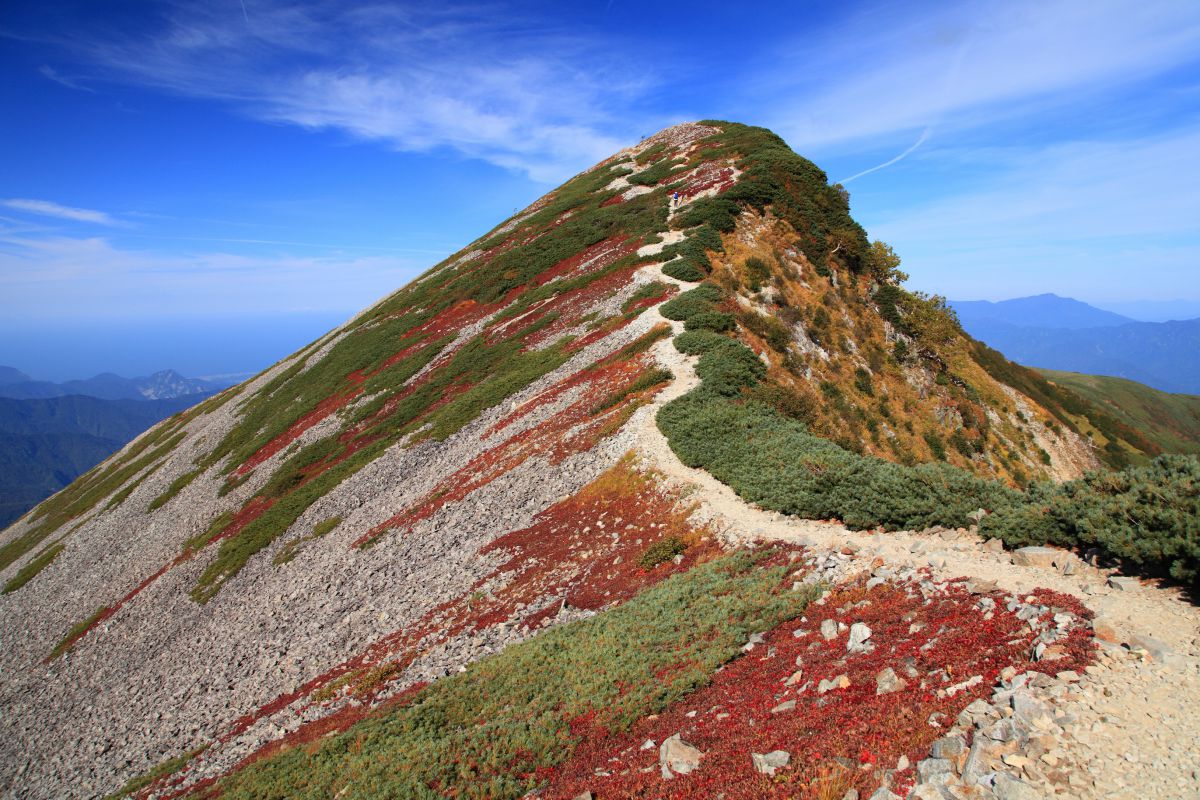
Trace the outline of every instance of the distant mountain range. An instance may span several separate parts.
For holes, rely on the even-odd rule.
[[[19,399],[39,399],[79,395],[107,400],[160,400],[217,391],[232,384],[185,377],[170,368],[145,377],[126,378],[112,373],[102,373],[86,380],[74,380],[58,383],[37,380],[12,367],[0,366],[0,397]]]
[[[0,527],[6,526],[40,501],[71,483],[75,478],[112,454],[152,425],[212,395],[227,384],[183,377],[173,370],[163,370],[147,377],[127,378],[106,372],[89,379],[55,383],[36,380],[14,367],[0,366]]]
[[[1200,319],[1163,322],[1139,322],[1070,298],[1047,294],[998,302],[978,301],[952,301],[965,331],[1019,363],[1033,367],[1119,377],[1139,382],[1166,392],[1200,394]]]

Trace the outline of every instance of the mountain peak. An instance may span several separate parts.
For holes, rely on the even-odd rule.
[[[7,530],[0,569],[17,584],[4,607],[0,673],[25,745],[56,758],[34,761],[22,780],[47,797],[105,791],[147,772],[149,791],[198,791],[223,773],[247,795],[337,794],[359,778],[342,768],[357,746],[326,735],[378,721],[366,709],[419,715],[393,728],[444,743],[461,732],[480,751],[426,758],[419,744],[386,763],[388,795],[491,790],[520,797],[589,733],[656,713],[661,699],[708,681],[714,668],[755,645],[733,637],[798,616],[811,595],[803,553],[793,547],[724,552],[725,533],[756,529],[772,512],[878,530],[979,526],[990,511],[1010,540],[1034,517],[1018,487],[1036,478],[1073,478],[1101,464],[1079,424],[1106,431],[1116,449],[1152,446],[1066,394],[964,335],[939,301],[901,288],[897,256],[850,218],[847,195],[769,130],[705,120],[673,126],[580,174],[340,327],[254,378],[160,424]],[[541,703],[504,699],[482,727],[478,702],[419,693],[469,691],[494,672],[466,666],[499,651],[534,654],[502,673],[509,686],[597,684],[584,703],[557,694]],[[540,649],[508,650],[535,636],[590,636],[587,619],[624,621],[551,665]],[[590,659],[608,640],[649,659],[646,673],[608,672]],[[989,670],[1028,659],[1033,633],[1014,648],[1000,636]],[[917,588],[871,594],[882,624],[891,597],[921,614]],[[313,778],[290,758],[326,746],[330,772]],[[526,709],[547,714],[501,735],[491,722]],[[937,706],[952,720],[973,697],[966,691]],[[961,597],[953,612],[982,620],[976,600]],[[682,609],[700,597],[684,627],[665,608]],[[1009,629],[972,621],[970,635]],[[715,480],[735,492],[716,500]]]

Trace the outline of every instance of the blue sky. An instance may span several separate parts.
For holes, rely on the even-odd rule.
[[[398,286],[576,172],[667,125],[688,119],[721,118],[768,126],[850,189],[855,218],[899,251],[913,286],[959,299],[996,299],[1053,291],[1119,310],[1130,301],[1188,301],[1171,308],[1200,308],[1200,3],[1187,2],[789,3],[775,9],[706,2],[493,4],[285,3],[264,0],[78,3],[46,1],[0,7],[0,99],[6,111],[0,135],[0,360],[46,376],[156,365],[214,372],[256,369],[267,354],[223,347],[210,358],[170,362],[175,329],[200,353],[205,330],[295,330],[270,350],[274,359]],[[91,330],[96,354],[73,360],[46,342]],[[105,357],[102,331],[145,332],[141,349],[126,339]]]

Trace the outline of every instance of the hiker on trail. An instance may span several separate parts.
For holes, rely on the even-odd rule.
[[[677,207],[679,203],[680,199],[680,195],[678,191],[675,191],[672,196],[672,206]]]

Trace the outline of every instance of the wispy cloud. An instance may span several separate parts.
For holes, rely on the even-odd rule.
[[[405,152],[444,148],[526,173],[539,181],[556,181],[618,150],[637,127],[616,110],[647,87],[645,67],[634,70],[594,41],[576,33],[520,23],[512,9],[465,7],[411,9],[382,4],[348,9],[331,2],[296,7],[256,1],[245,15],[210,4],[171,5],[159,28],[137,35],[90,36],[71,43],[103,76],[196,97],[227,101],[252,117],[311,128],[337,130],[359,139],[378,141]]]
[[[16,198],[0,200],[0,205],[22,212],[68,220],[111,226],[116,226],[124,224],[106,212],[67,206],[51,201],[36,199],[27,199]]]
[[[1015,116],[1043,114],[1045,101],[1072,102],[1090,93],[1127,85],[1195,60],[1200,50],[1200,17],[1192,3],[1103,0],[1083,9],[1073,0],[1017,0],[1007,3],[924,3],[873,5],[821,37],[831,45],[814,53],[811,46],[774,54],[775,66],[754,84],[763,96],[788,99],[773,104],[769,122],[796,147],[807,149],[849,145],[858,148],[876,138],[921,130],[939,120],[952,127],[982,127]]]
[[[945,159],[989,163],[991,172],[979,175],[969,187],[946,193],[932,201],[913,203],[877,215],[870,233],[891,242],[905,259],[906,267],[917,284],[966,299],[981,293],[994,299],[1050,290],[1094,300],[1198,296],[1194,270],[1200,262],[1200,242],[1196,237],[1196,220],[1200,218],[1200,186],[1180,176],[1181,165],[1191,163],[1200,149],[1200,125],[1163,135],[1133,139],[1059,142],[1040,146],[1000,147],[944,153]]]
[[[44,77],[49,80],[71,89],[90,93],[94,93],[94,90],[81,84],[77,81],[71,78],[59,74],[55,69],[48,65],[43,64],[38,68],[38,72]]]

